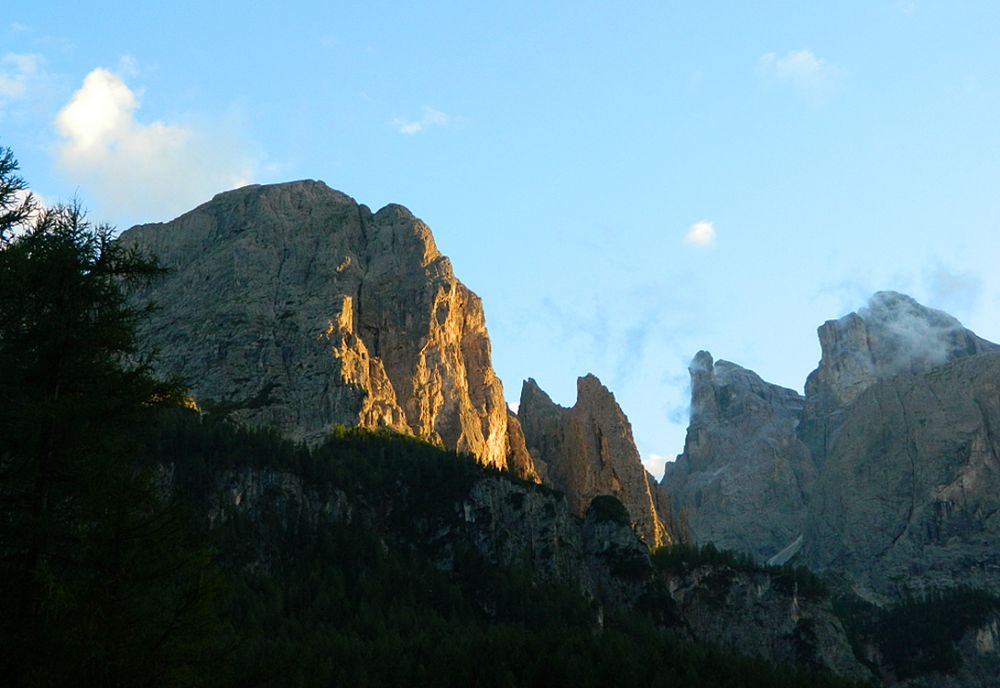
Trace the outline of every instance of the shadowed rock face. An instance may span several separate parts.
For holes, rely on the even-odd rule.
[[[676,511],[685,514],[692,538],[768,558],[789,544],[810,567],[843,573],[862,590],[877,598],[964,584],[1000,592],[1000,347],[973,334],[951,316],[922,306],[907,296],[884,291],[874,296],[866,308],[819,327],[823,359],[806,384],[806,396],[764,382],[751,372],[700,352],[692,364],[692,410],[685,451],[674,464],[668,464],[663,483]]]
[[[901,375],[875,384],[857,397],[847,410],[837,441],[832,447],[816,485],[805,536],[805,558],[812,567],[846,572],[866,589],[882,594],[965,585],[1000,592],[1000,351],[965,357],[919,375]]]
[[[774,556],[803,532],[808,494],[816,474],[807,449],[795,434],[805,399],[795,391],[764,382],[757,374],[727,361],[714,362],[709,352],[698,352],[690,367],[692,390],[691,418],[683,454],[667,465],[662,485],[696,542],[712,542],[721,547],[748,552],[763,560]]]
[[[799,433],[820,469],[808,515],[802,556],[811,567],[845,573],[870,594],[891,596],[929,588],[968,585],[1000,592],[1000,466],[995,432],[1000,423],[1000,347],[977,336],[950,315],[923,306],[907,296],[888,291],[875,294],[865,308],[819,327],[822,361],[806,382],[806,403]]]
[[[243,423],[273,426],[288,437],[313,443],[321,440],[334,424],[388,427],[476,455],[485,464],[503,468],[512,462],[520,476],[538,479],[519,433],[508,433],[508,414],[501,385],[492,368],[490,346],[480,299],[455,278],[449,260],[438,252],[428,227],[403,207],[391,204],[376,213],[320,182],[306,181],[265,186],[252,186],[225,193],[169,223],[137,226],[123,233],[121,241],[151,250],[172,272],[141,295],[159,306],[140,332],[146,347],[159,351],[159,372],[184,378],[201,404],[228,412]]]
[[[809,447],[817,463],[822,463],[835,441],[847,409],[862,392],[876,382],[902,374],[919,374],[955,359],[997,349],[997,345],[980,338],[950,315],[921,305],[909,296],[887,291],[874,294],[866,307],[839,319],[828,321],[817,329],[823,355],[818,367],[808,378],[805,385],[806,403],[800,435]]]
[[[672,539],[657,510],[654,480],[643,467],[633,438],[630,424],[611,393],[592,374],[578,379],[576,404],[568,409],[558,406],[530,379],[523,384],[518,414],[534,464],[544,466],[551,484],[564,492],[573,512],[582,517],[595,496],[614,495],[627,509],[634,525],[649,546],[667,544]]]

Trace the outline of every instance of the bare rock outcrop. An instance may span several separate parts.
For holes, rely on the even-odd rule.
[[[660,575],[693,637],[705,642],[777,663],[790,664],[815,670],[824,669],[858,681],[871,681],[872,673],[854,656],[841,620],[834,614],[829,596],[805,594],[780,576],[763,571],[737,570],[723,564],[712,564]]]
[[[684,453],[666,471],[662,485],[695,541],[748,552],[760,559],[783,563],[793,557],[811,567],[845,576],[861,594],[880,602],[933,589],[969,586],[1000,593],[1000,356],[1000,348],[964,328],[956,319],[894,292],[880,292],[861,310],[819,327],[823,358],[806,383],[806,396],[765,383],[754,373],[699,352],[692,364],[692,414]]]
[[[799,435],[810,448],[819,472],[813,491],[804,541],[803,558],[811,567],[845,573],[860,589],[877,598],[964,585],[1000,592],[1000,497],[1000,447],[994,434],[1000,425],[1000,347],[963,327],[957,319],[896,292],[875,293],[865,308],[819,327],[822,361],[806,382],[806,402]]]
[[[990,352],[961,358],[921,374],[906,374],[876,383],[859,395],[847,410],[840,431],[815,486],[805,540],[805,560],[816,569],[843,572],[863,588],[879,595],[892,596],[935,588],[968,586],[1000,593],[1000,352]]]
[[[827,321],[817,329],[823,357],[817,369],[809,375],[805,385],[806,401],[800,435],[809,447],[816,462],[821,464],[835,442],[847,409],[863,391],[876,382],[902,374],[922,373],[955,359],[997,349],[997,345],[979,337],[947,313],[923,306],[909,296],[884,290],[873,295],[866,306],[839,319]]]
[[[803,397],[794,391],[765,382],[753,372],[725,360],[715,361],[707,351],[698,352],[689,368],[692,388],[691,417],[683,454],[674,462],[667,464],[662,486],[669,496],[678,520],[685,525],[694,542],[711,542],[721,547],[750,553],[760,560],[772,558],[799,538],[803,532],[808,498],[815,472],[808,450],[795,434],[804,403]]]
[[[243,423],[272,426],[288,437],[312,443],[321,441],[335,423],[393,428],[478,457],[483,464],[502,468],[511,465],[522,477],[538,479],[518,432],[508,433],[508,414],[501,383],[491,367],[491,351],[481,301],[454,276],[449,260],[438,251],[429,228],[402,206],[389,205],[376,213],[320,182],[305,181],[264,186],[254,185],[226,193],[168,223],[137,226],[124,233],[120,241],[151,251],[172,272],[140,296],[156,303],[158,308],[142,326],[141,338],[147,348],[158,352],[157,371],[186,380],[203,408],[227,413]]]
[[[657,508],[654,479],[643,466],[633,438],[630,424],[609,390],[592,374],[578,379],[576,404],[569,409],[558,406],[531,378],[523,384],[518,413],[529,450],[536,465],[544,465],[549,483],[565,493],[573,513],[584,516],[594,497],[605,495],[617,497],[627,509],[634,525],[649,547],[670,543],[672,538]]]

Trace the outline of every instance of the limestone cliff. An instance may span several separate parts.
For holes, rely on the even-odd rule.
[[[576,404],[569,409],[558,406],[530,379],[523,384],[518,413],[529,450],[536,464],[544,465],[550,484],[565,493],[573,512],[582,516],[595,496],[612,494],[624,504],[637,530],[650,547],[670,543],[671,537],[657,509],[654,478],[644,469],[633,438],[630,424],[609,390],[592,374],[578,379]]]
[[[843,572],[863,588],[884,595],[963,585],[1000,592],[1000,406],[1000,351],[961,358],[920,375],[905,374],[874,384],[856,398],[847,411],[839,434],[816,483],[805,538],[806,561],[817,569]]]
[[[720,547],[748,552],[761,560],[772,558],[796,540],[803,533],[808,494],[816,474],[807,449],[795,434],[804,401],[797,392],[765,382],[751,371],[726,361],[715,361],[707,351],[698,352],[689,368],[692,388],[691,419],[683,452],[674,463],[668,463],[662,483],[680,520],[684,522],[695,542],[711,542]]]
[[[968,585],[1000,592],[999,537],[1000,448],[994,434],[1000,420],[1000,348],[963,327],[953,316],[923,306],[908,296],[884,291],[874,295],[865,308],[819,327],[822,361],[806,382],[806,401],[799,431],[820,470],[812,495],[804,541],[804,560],[815,568],[843,572],[870,594],[891,596],[936,587]]]
[[[290,438],[314,443],[322,439],[335,423],[392,428],[477,456],[484,465],[512,467],[523,477],[538,479],[518,431],[508,432],[509,421],[501,383],[491,367],[491,352],[481,301],[454,276],[449,260],[437,250],[429,228],[402,206],[389,205],[376,213],[320,182],[305,181],[265,186],[254,185],[226,193],[168,223],[137,226],[122,234],[122,241],[151,251],[172,272],[140,295],[159,307],[140,330],[146,349],[158,350],[157,372],[182,378],[205,409],[227,413],[243,423],[272,426]]]
[[[830,670],[839,675],[861,681],[871,681],[872,674],[854,655],[841,621],[833,611],[830,599],[825,594],[807,595],[774,572],[738,570],[723,564],[697,566],[659,574],[693,637],[711,644],[775,662]]]
[[[752,372],[699,352],[691,366],[692,392],[691,422],[683,455],[666,469],[663,485],[696,542],[710,542],[781,563],[793,556],[815,568],[844,575],[860,591],[877,601],[934,588],[968,585],[1000,593],[1000,440],[1000,349],[963,327],[955,318],[893,292],[880,292],[863,309],[819,327],[822,360],[805,385],[806,396],[764,382]]]
[[[866,306],[837,320],[829,320],[817,329],[823,357],[817,369],[809,375],[805,385],[806,401],[800,435],[810,448],[817,463],[822,463],[835,441],[844,418],[845,411],[862,392],[876,382],[906,373],[913,374],[924,372],[954,359],[996,349],[997,345],[980,338],[949,314],[923,306],[909,296],[884,290],[873,295]]]

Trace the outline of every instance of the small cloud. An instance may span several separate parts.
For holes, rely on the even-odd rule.
[[[780,58],[775,52],[768,52],[759,58],[757,68],[759,73],[765,77],[790,84],[800,91],[805,97],[818,104],[832,96],[838,88],[843,77],[842,69],[815,55],[808,49],[790,51]]]
[[[23,33],[29,31],[30,29],[28,26],[20,22],[10,22],[9,27],[10,31],[17,33]]]
[[[716,236],[716,231],[712,222],[703,220],[694,224],[690,227],[685,239],[686,243],[702,248],[706,248],[710,247],[714,244]]]
[[[662,479],[666,463],[674,461],[674,458],[669,458],[651,452],[642,462],[647,471],[653,475],[658,480]]]
[[[515,414],[517,414],[519,409],[519,402],[508,402],[507,405],[510,410]]]
[[[896,0],[896,8],[902,13],[908,16],[911,16],[917,12],[918,8],[918,3],[914,0]]]
[[[142,123],[135,118],[141,102],[118,73],[99,68],[88,73],[81,87],[58,113],[54,125],[62,140],[57,149],[57,165],[69,178],[85,187],[116,213],[161,217],[187,210],[218,192],[250,183],[255,166],[238,141],[221,126],[168,123],[160,121]],[[134,60],[126,57],[121,64],[128,70],[136,68]]]
[[[18,190],[13,192],[13,197],[10,199],[12,207],[18,207],[27,201],[30,195],[34,202],[34,210],[28,214],[24,221],[4,231],[4,238],[15,237],[24,234],[38,219],[48,206],[45,201],[40,195],[29,190]]]
[[[401,118],[395,118],[392,123],[400,133],[407,135],[413,135],[418,133],[430,126],[445,126],[451,122],[451,117],[447,114],[429,107],[424,107],[422,117],[418,120],[409,120]]]
[[[0,104],[4,100],[11,100],[23,98],[27,93],[31,79],[39,73],[39,68],[42,61],[40,55],[26,54],[6,53],[0,60]]]
[[[14,197],[14,204],[19,205],[26,200],[29,194],[33,197],[36,207],[36,212],[33,214],[32,219],[36,217],[40,212],[45,210],[48,206],[48,204],[44,198],[44,197],[37,193],[29,190],[20,190],[15,192]]]
[[[424,126],[421,122],[413,121],[406,121],[397,119],[393,121],[396,125],[399,132],[408,135],[415,134],[423,130]]]

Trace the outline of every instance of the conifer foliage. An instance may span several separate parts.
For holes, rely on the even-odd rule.
[[[188,632],[200,623],[209,584],[204,556],[189,545],[179,513],[165,504],[149,473],[136,464],[130,438],[157,407],[179,397],[176,385],[157,381],[138,354],[134,327],[143,313],[128,303],[128,290],[161,272],[155,261],[113,241],[111,228],[88,222],[78,203],[38,211],[16,171],[18,165],[9,149],[0,149],[0,454],[0,619],[0,673],[13,685],[151,685],[182,682],[183,666],[201,651]]]

